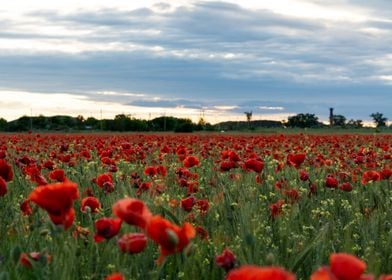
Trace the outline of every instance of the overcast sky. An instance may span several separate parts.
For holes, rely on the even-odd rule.
[[[282,120],[295,113],[314,113],[322,120],[326,120],[331,106],[337,114],[343,114],[348,118],[369,120],[371,112],[382,112],[387,118],[392,119],[392,0],[280,0],[174,1],[78,0],[57,1],[47,0],[13,0],[0,4],[0,117],[11,120],[23,115],[45,115],[64,114],[100,117],[110,117],[120,113],[131,114],[138,118],[153,118],[164,114],[197,119],[204,113],[206,120],[213,123],[224,119],[245,120],[244,111],[253,111],[253,118]]]

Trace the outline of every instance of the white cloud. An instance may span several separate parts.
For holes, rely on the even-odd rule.
[[[90,100],[87,96],[62,93],[51,94],[45,93],[8,90],[0,90],[0,107],[2,108],[1,117],[9,121],[20,117],[24,115],[31,116],[29,115],[37,116],[41,114],[46,116],[61,115],[67,115],[74,116],[83,115],[84,117],[107,118],[113,118],[118,114],[129,114],[136,118],[149,119],[165,115],[168,115],[183,118],[191,118],[193,122],[197,122],[201,116],[201,109],[191,108],[183,105],[170,107],[150,107],[126,105],[114,102],[104,101],[98,101]],[[244,114],[230,111],[239,106],[213,106],[215,107],[203,110],[204,119],[211,123],[231,120],[235,121],[244,120]],[[254,115],[253,120],[259,119],[282,120],[291,114],[289,113],[284,113],[282,114],[272,114]],[[124,95],[139,96],[143,94],[123,93]],[[110,95],[119,93],[105,92]],[[155,101],[160,100],[157,97]]]
[[[228,111],[233,110],[239,107],[237,106],[231,106],[222,105],[218,106],[214,106],[215,109],[223,111]]]
[[[264,110],[276,110],[280,111],[284,110],[284,107],[278,106],[260,106],[259,109]]]
[[[314,3],[313,1],[299,0],[276,0],[272,1],[268,0],[243,0],[239,1],[233,0],[229,0],[229,2],[235,3],[250,9],[265,9],[270,10],[276,13],[288,16],[303,18],[328,20],[339,21],[352,21],[357,22],[367,20],[369,17],[365,9],[362,9],[353,5],[335,5],[331,7],[330,5],[323,5],[322,2]]]
[[[392,75],[382,75],[378,77],[380,78],[379,79],[388,81],[392,81]]]
[[[139,93],[120,92],[111,91],[96,91],[98,92],[93,92],[99,95],[110,96],[115,96],[137,97],[145,97],[145,94]]]

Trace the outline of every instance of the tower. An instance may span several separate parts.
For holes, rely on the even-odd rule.
[[[334,125],[333,122],[333,112],[334,108],[330,108],[330,112],[329,116],[330,126],[332,127]]]

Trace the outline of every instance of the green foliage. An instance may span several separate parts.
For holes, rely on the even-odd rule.
[[[8,123],[4,118],[0,118],[0,131],[5,131],[7,128]]]
[[[345,117],[342,115],[333,115],[333,125],[336,126],[345,127],[346,125],[346,117]]]
[[[290,127],[309,128],[314,127],[318,127],[323,125],[318,122],[318,117],[315,116],[315,114],[311,114],[307,113],[306,114],[300,113],[301,114],[296,114],[298,115],[288,117],[288,119],[287,126]]]
[[[179,119],[174,130],[176,132],[192,132],[194,130],[195,126],[190,119]]]
[[[363,123],[362,120],[356,120],[350,119],[347,123],[346,127],[349,128],[361,128],[363,127]]]
[[[12,132],[19,131],[27,131],[31,129],[43,131],[48,130],[62,131],[77,130],[97,130],[118,131],[122,132],[129,131],[166,131],[189,132],[200,130],[214,130],[210,123],[204,122],[195,125],[191,120],[164,116],[156,118],[150,121],[133,118],[130,115],[120,114],[113,119],[105,119],[101,120],[91,117],[84,119],[84,117],[80,115],[76,118],[69,116],[58,116],[46,117],[42,115],[35,117],[24,116],[16,120],[9,122],[3,119],[0,119],[0,131],[8,131]]]
[[[387,119],[382,113],[376,112],[378,113],[373,113],[369,116],[373,118],[374,122],[378,128],[381,127],[385,127],[386,125]]]

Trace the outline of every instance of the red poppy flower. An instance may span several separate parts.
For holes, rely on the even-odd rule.
[[[176,151],[177,157],[178,155],[179,160],[184,160],[186,156],[187,153],[186,148],[187,147],[182,146],[178,146],[180,147],[177,147]]]
[[[162,262],[167,255],[173,254],[177,252],[180,252],[189,244],[190,240],[194,238],[196,233],[194,228],[190,223],[186,223],[181,227],[173,224],[169,221],[165,219],[158,215],[159,216],[152,217],[146,229],[146,231],[150,239],[151,239],[156,243],[160,245],[161,256],[158,260],[158,265]]]
[[[302,181],[307,181],[309,179],[309,175],[307,171],[303,170],[300,170],[299,173],[301,182]]]
[[[105,280],[125,280],[125,278],[122,274],[117,272],[118,273],[113,273],[109,275],[108,274],[105,278]]]
[[[236,167],[236,162],[229,160],[225,160],[220,163],[220,171],[224,172],[226,171],[230,171],[232,169]]]
[[[364,172],[362,178],[361,183],[364,185],[371,181],[379,181],[381,178],[381,176],[379,172],[372,170]]]
[[[392,171],[389,169],[384,169],[380,171],[381,180],[388,180],[392,175]]]
[[[41,173],[40,169],[37,166],[33,165],[32,166],[26,167],[24,170],[25,173],[29,176],[31,181],[37,183],[39,186],[48,184],[47,180],[45,178]]]
[[[6,181],[8,182],[12,180],[13,178],[13,173],[11,165],[9,165],[5,160],[1,159],[0,159],[0,177],[1,177]]]
[[[32,252],[28,254],[23,252],[23,253],[20,254],[19,259],[19,263],[23,266],[30,268],[32,268],[32,261],[38,262],[39,261],[46,264],[50,263],[52,259],[52,255],[51,257],[48,253],[43,254],[39,252]]]
[[[102,163],[106,165],[110,165],[114,163],[109,157],[102,157],[101,160]]]
[[[184,167],[189,168],[193,167],[194,166],[198,166],[199,164],[199,159],[197,157],[193,156],[188,156],[184,159],[183,163]]]
[[[103,187],[103,189],[105,193],[105,194],[112,193],[115,189],[114,184],[111,182],[105,182],[102,187]]]
[[[127,233],[129,234],[125,234],[118,240],[118,245],[121,251],[125,253],[136,254],[142,252],[145,248],[147,244],[147,240],[146,236],[142,233]]]
[[[111,183],[111,184],[113,183],[113,179],[111,174],[109,173],[103,173],[105,174],[100,174],[96,179],[96,181],[97,185],[101,188],[103,188],[105,183]]]
[[[195,203],[195,198],[193,196],[189,196],[189,197],[182,199],[180,203],[182,209],[188,212],[190,212],[192,209]]]
[[[7,184],[6,180],[1,177],[0,178],[0,197],[4,196],[7,192],[8,191],[7,188]]]
[[[230,151],[228,154],[230,160],[236,162],[237,162],[241,160],[237,153],[233,151]]]
[[[113,204],[112,208],[113,214],[121,219],[130,225],[134,225],[143,229],[145,228],[152,216],[150,211],[143,201],[137,199],[131,198],[126,198],[121,200],[120,200]]]
[[[310,280],[338,280],[332,273],[329,268],[330,267],[322,267],[312,274]]]
[[[169,153],[171,150],[169,146],[168,145],[164,145],[160,148],[160,152],[163,153]]]
[[[331,188],[337,188],[339,183],[338,184],[338,180],[335,178],[331,176],[328,176],[326,179],[325,183],[326,187]]]
[[[95,221],[96,234],[94,235],[94,239],[97,243],[101,242],[106,239],[109,239],[117,235],[121,227],[122,220],[117,218],[113,219],[114,218],[108,218],[104,217],[106,218],[102,218]]]
[[[299,190],[292,188],[294,189],[288,190],[287,189],[284,193],[286,196],[290,198],[291,203],[295,203],[296,202],[300,199],[300,195],[298,191]]]
[[[248,159],[245,163],[245,168],[248,170],[252,170],[256,172],[256,173],[260,173],[263,170],[264,164],[261,160],[252,159]]]
[[[207,240],[208,238],[208,231],[202,227],[200,226],[196,226],[195,229],[197,234],[201,240]]]
[[[52,161],[50,160],[46,160],[48,161],[45,161],[43,165],[46,169],[50,170],[54,170],[53,169],[55,165],[56,164]]]
[[[155,167],[153,166],[149,166],[144,169],[144,174],[151,177],[155,176],[157,173],[157,171]]]
[[[225,248],[221,254],[215,257],[215,264],[222,268],[226,271],[228,271],[234,268],[236,260],[236,256],[234,254],[230,249],[226,248]]]
[[[165,177],[167,174],[167,170],[165,166],[159,165],[160,166],[156,167],[157,174],[158,174],[163,177]]]
[[[287,163],[293,166],[297,169],[300,168],[301,164],[304,162],[306,155],[305,153],[300,153],[298,154],[288,154],[287,159]]]
[[[27,216],[31,215],[33,211],[32,210],[31,206],[30,205],[30,201],[28,200],[24,200],[20,205],[20,210],[22,211],[23,215]]]
[[[366,269],[366,265],[363,261],[356,257],[352,255],[345,253],[333,253],[330,257],[330,268],[333,274],[340,280],[354,280],[359,279]]]
[[[86,207],[89,207],[91,211],[91,213],[97,213],[101,207],[101,205],[98,199],[92,196],[90,196],[82,199],[81,206],[81,211],[84,212],[86,211]]]
[[[282,268],[278,267],[261,267],[250,265],[244,265],[237,269],[231,270],[227,276],[226,280],[285,280],[295,280],[296,278],[294,275],[286,271]]]
[[[281,215],[281,214],[283,210],[282,208],[285,203],[285,201],[283,200],[278,200],[277,202],[270,205],[269,207],[271,211],[271,216],[272,218],[276,218],[277,216]]]
[[[79,192],[77,186],[77,184],[70,181],[66,181],[66,182],[47,185],[36,187],[30,194],[28,198],[30,200],[37,204],[40,207],[47,211],[53,223],[57,225],[62,224],[64,225],[65,229],[67,229],[72,225],[75,215],[73,207],[73,201],[79,198]]]
[[[200,199],[202,200],[197,200],[195,204],[195,206],[201,213],[205,214],[209,209],[210,205],[209,206],[209,201],[206,199]]]
[[[21,253],[19,257],[19,263],[23,266],[30,268],[32,268],[32,264],[29,257],[27,253]]]
[[[309,192],[308,196],[310,196],[316,194],[317,190],[316,184],[312,183],[309,185]]]
[[[344,190],[342,191],[348,192],[352,191],[353,187],[352,186],[349,182],[346,182],[342,184],[339,186],[339,189]]]
[[[139,195],[143,192],[148,191],[152,185],[152,182],[145,182],[141,183],[139,182],[138,188],[137,195]]]
[[[52,180],[54,180],[58,182],[64,182],[66,180],[65,173],[63,169],[56,169],[52,171],[49,174],[49,178]]]

